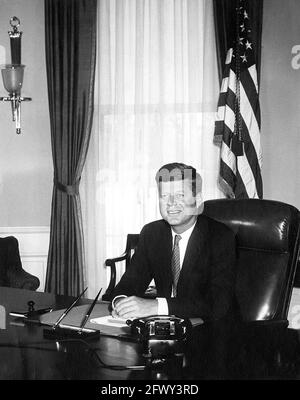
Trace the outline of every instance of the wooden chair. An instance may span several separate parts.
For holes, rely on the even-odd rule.
[[[138,244],[139,234],[128,234],[127,237],[126,247],[124,253],[120,256],[115,258],[107,259],[105,261],[105,266],[110,268],[110,281],[108,287],[106,291],[102,296],[102,300],[108,301],[110,300],[110,296],[116,284],[116,264],[120,262],[125,261],[125,269],[127,269],[130,265],[131,258]]]

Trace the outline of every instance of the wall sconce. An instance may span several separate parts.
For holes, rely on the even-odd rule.
[[[22,32],[19,31],[18,28],[20,24],[20,20],[16,17],[12,17],[10,20],[10,24],[14,30],[8,32],[10,39],[12,64],[6,64],[1,66],[1,70],[4,88],[5,88],[9,95],[8,97],[0,97],[0,101],[11,102],[12,115],[12,119],[16,124],[16,133],[19,134],[21,133],[21,101],[29,101],[33,100],[29,97],[21,97],[21,90],[23,82],[24,72],[25,65],[21,64],[21,38]]]

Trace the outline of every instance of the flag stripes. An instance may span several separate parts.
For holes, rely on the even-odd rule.
[[[236,45],[228,50],[219,99],[215,127],[214,142],[221,144],[220,157],[220,184],[227,196],[234,198],[262,198],[262,182],[261,173],[262,159],[260,139],[260,110],[258,96],[257,74],[254,60],[253,45],[250,39],[249,17],[244,8],[244,0],[240,0],[239,16],[238,17],[239,35],[236,40]]]

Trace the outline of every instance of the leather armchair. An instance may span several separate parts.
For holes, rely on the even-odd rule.
[[[14,236],[9,236],[4,238],[0,238],[0,286],[6,286],[16,288],[20,288],[24,289],[35,290],[39,287],[40,283],[38,278],[25,271],[22,267],[19,251],[18,241]]]
[[[237,257],[235,291],[236,309],[236,318],[242,321],[277,322],[287,324],[287,315],[299,256],[300,238],[300,213],[295,207],[278,201],[251,199],[236,200],[219,199],[206,201],[204,205],[204,214],[229,226],[236,233],[237,247]],[[106,260],[105,265],[111,267],[111,277],[109,287],[101,299],[110,301],[110,295],[116,283],[116,264],[120,261],[126,261],[126,269],[130,266],[131,257],[138,242],[139,234],[130,234],[127,238],[126,249],[122,256]]]
[[[287,316],[299,254],[299,230],[300,222],[298,209],[290,205],[278,201],[251,199],[238,200],[219,199],[205,202],[203,213],[227,225],[235,232],[237,241],[236,291],[236,298],[238,314],[243,321],[287,321]]]

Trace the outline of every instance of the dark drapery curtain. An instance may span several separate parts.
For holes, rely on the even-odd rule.
[[[93,112],[93,98],[96,54],[96,16],[97,0],[45,0],[45,22],[47,75],[54,175],[49,249],[45,290],[53,293],[77,296],[82,290],[84,283],[84,261],[82,221],[79,192],[79,184],[89,144]]]
[[[238,1],[236,0],[213,0],[214,10],[214,15],[216,38],[218,67],[220,83],[222,81],[223,71],[225,64],[227,50],[232,46],[235,37],[236,29],[236,9]],[[247,4],[247,8],[249,11],[249,16],[252,27],[252,34],[251,34],[254,46],[258,78],[258,84],[260,81],[261,47],[262,22],[263,14],[263,0],[248,0]]]

